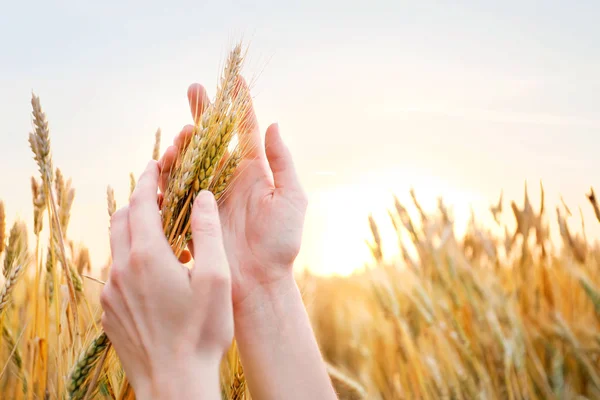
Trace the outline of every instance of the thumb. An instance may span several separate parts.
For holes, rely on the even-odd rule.
[[[295,168],[290,151],[284,143],[280,134],[278,124],[272,124],[267,128],[265,139],[265,150],[271,171],[272,171],[275,187],[279,189],[284,189],[294,191],[301,191],[301,186]]]
[[[197,195],[193,205],[191,217],[191,225],[195,264],[192,273],[192,280],[194,280],[194,276],[205,275],[220,277],[229,279],[230,273],[226,255],[224,249],[222,232],[216,200],[211,192],[204,190]]]

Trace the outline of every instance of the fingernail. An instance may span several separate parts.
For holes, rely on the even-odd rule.
[[[214,196],[209,190],[203,190],[199,192],[196,200],[198,207],[202,210],[207,211],[211,211],[216,210],[217,206]]]

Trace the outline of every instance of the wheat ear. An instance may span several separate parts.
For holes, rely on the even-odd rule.
[[[23,261],[22,257],[26,255],[28,239],[27,238],[27,228],[23,222],[18,221],[13,224],[12,228],[11,228],[3,266],[3,274],[7,279],[11,271],[12,266],[17,263],[22,263]]]
[[[116,206],[117,208],[116,202],[114,196],[114,191],[112,187],[108,185],[107,190],[107,209],[109,217],[113,217],[112,216],[116,211]]]
[[[598,221],[600,221],[600,208],[593,188],[590,188],[590,193],[586,195],[593,208],[594,212],[595,215]]]
[[[193,133],[189,144],[183,151],[180,164],[169,179],[169,184],[164,197],[163,206],[163,222],[165,233],[171,244],[177,241],[178,236],[185,237],[185,232],[189,223],[191,205],[198,192],[204,189],[208,189],[220,165],[223,157],[239,125],[239,121],[246,110],[247,105],[244,101],[230,102],[236,88],[242,63],[241,46],[237,45],[230,54],[218,89],[215,102],[206,109]],[[243,96],[236,97],[243,100]]]
[[[153,153],[152,158],[157,161],[159,160],[160,154],[161,134],[161,130],[162,129],[158,128],[155,134],[155,141],[153,149]]]
[[[84,272],[91,272],[91,263],[89,251],[87,247],[80,247],[80,248],[77,254],[76,263],[77,267],[77,271],[80,276]]]
[[[43,227],[43,215],[46,205],[46,201],[44,191],[42,187],[43,183],[39,183],[33,175],[31,178],[31,185],[32,195],[34,214],[34,233],[37,237],[39,235]]]
[[[237,151],[230,156],[212,184],[210,189],[214,194],[216,201],[220,200],[225,193],[228,186],[237,168],[242,157],[241,151]]]
[[[130,190],[129,199],[131,199],[131,195],[132,195],[135,189],[136,185],[136,180],[134,175],[132,172],[129,174],[130,182]]]
[[[0,203],[0,256],[4,250],[5,246],[6,223],[5,214],[4,204],[1,200]]]
[[[91,373],[110,344],[108,337],[105,333],[100,333],[80,355],[69,376],[68,392],[71,400],[83,399],[88,390],[89,381],[91,377]]]
[[[25,268],[24,263],[13,268],[11,272],[6,278],[3,289],[0,293],[0,317],[2,316],[3,312],[10,301],[12,293],[17,283]]]
[[[242,364],[240,358],[237,342],[234,341],[229,356],[229,372],[231,376],[229,394],[231,400],[244,400],[246,395],[247,384]]]
[[[28,393],[28,383],[26,375],[23,372],[23,364],[21,352],[18,347],[18,345],[15,341],[13,334],[9,328],[3,325],[2,330],[2,336],[6,344],[12,355],[11,359],[13,363],[17,370],[17,375],[22,381],[22,389],[23,393]]]
[[[50,141],[49,128],[46,116],[42,109],[39,98],[33,94],[31,102],[33,110],[32,112],[35,129],[29,136],[29,142],[42,177],[47,202],[51,211],[52,219],[51,218],[52,231],[56,230],[61,258],[61,262],[68,288],[73,317],[75,335],[79,338],[79,316],[77,306],[75,289],[68,266],[62,231],[53,190],[52,186],[53,178],[52,162],[50,148]]]
[[[56,178],[55,184],[56,188],[59,213],[59,219],[62,231],[63,237],[67,237],[66,233],[70,219],[70,213],[75,195],[75,190],[71,187],[72,183],[71,178],[65,181],[62,174],[58,168],[56,170]]]
[[[12,352],[12,360],[15,365],[20,371],[23,365],[21,353],[16,344],[14,338],[13,334],[8,327],[4,325],[2,328],[2,336],[7,346]]]

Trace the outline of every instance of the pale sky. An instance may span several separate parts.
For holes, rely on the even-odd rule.
[[[570,207],[582,206],[588,219],[588,235],[600,235],[584,196],[590,185],[598,186],[600,114],[600,3],[593,1],[564,2],[504,1],[443,2],[421,1],[306,1],[299,3],[256,1],[223,1],[210,5],[197,1],[92,2],[70,1],[38,2],[1,1],[0,19],[0,158],[4,172],[0,178],[0,196],[5,202],[9,216],[19,215],[31,224],[29,177],[37,172],[28,147],[31,90],[40,96],[49,118],[55,162],[72,180],[77,191],[70,230],[71,237],[87,244],[97,265],[107,258],[108,246],[105,192],[107,184],[114,186],[120,206],[128,198],[129,172],[139,175],[150,156],[156,127],[163,129],[163,151],[182,126],[190,122],[186,93],[189,83],[202,82],[212,96],[225,54],[236,40],[243,37],[250,46],[245,76],[257,78],[253,91],[261,130],[277,121],[293,154],[310,202],[300,263],[320,272],[347,272],[367,260],[368,212],[373,212],[383,224],[394,193],[406,198],[412,185],[428,205],[441,193],[456,207],[457,218],[466,220],[470,204],[483,213],[504,187],[506,199],[522,199],[523,181],[528,180],[537,200],[537,182],[543,179],[551,206],[563,195]]]

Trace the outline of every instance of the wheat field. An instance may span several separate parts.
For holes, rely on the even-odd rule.
[[[501,214],[513,214],[518,228],[501,236],[492,234],[473,217],[464,236],[456,237],[452,213],[440,198],[436,212],[423,212],[416,193],[411,192],[417,219],[397,200],[388,214],[397,234],[401,257],[391,262],[384,256],[378,226],[372,217],[364,216],[373,236],[367,241],[373,257],[368,269],[346,277],[325,277],[298,271],[297,278],[332,380],[341,399],[600,399],[600,247],[568,224],[571,212],[566,205],[547,211],[541,186],[541,204],[531,205],[526,188],[523,204],[499,202],[489,208],[497,222]],[[68,226],[76,189],[52,158],[49,124],[38,97],[32,96],[33,131],[28,140],[40,174],[31,178],[33,232],[20,219],[6,227],[11,214],[0,201],[0,259],[3,264],[0,297],[0,397],[4,399],[126,399],[135,398],[100,322],[99,294],[111,266],[92,266],[87,248],[70,240]],[[189,205],[200,189],[211,189],[217,197],[225,196],[246,147],[243,140],[234,140],[243,123],[249,93],[240,95],[236,82],[243,59],[242,47],[236,45],[228,59],[212,106],[205,112],[169,181],[162,206],[164,231],[176,255],[181,255],[189,238]],[[221,381],[223,399],[250,399],[234,342],[222,365]],[[562,243],[550,240],[549,219],[557,220]],[[107,189],[107,219],[117,209],[112,188]],[[589,223],[600,223],[600,211],[593,189],[587,196],[598,220]],[[159,158],[161,131],[155,133],[153,159]],[[132,189],[136,180],[130,175]]]

